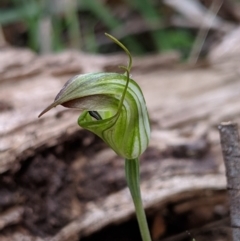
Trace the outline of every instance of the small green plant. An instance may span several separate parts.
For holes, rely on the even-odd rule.
[[[144,152],[148,145],[150,136],[150,127],[147,109],[142,91],[136,82],[130,78],[130,72],[132,64],[132,58],[130,53],[126,47],[111,35],[105,34],[123,49],[129,57],[129,61],[128,66],[120,66],[121,69],[125,70],[125,74],[113,73],[91,73],[79,75],[74,77],[67,82],[56,97],[54,102],[45,109],[39,116],[39,117],[57,105],[62,105],[66,107],[79,109],[83,111],[78,120],[78,124],[82,127],[94,133],[104,140],[116,153],[125,159],[125,171],[127,183],[134,203],[141,234],[143,241],[151,241],[151,239],[143,206],[142,201],[139,182],[139,156]]]

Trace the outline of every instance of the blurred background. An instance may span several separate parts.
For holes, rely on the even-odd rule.
[[[233,120],[239,123],[240,117],[239,98],[240,94],[239,69],[240,43],[240,0],[235,0],[0,0],[0,241],[7,241],[80,241],[141,241],[131,201],[124,177],[124,163],[97,137],[77,126],[76,121],[80,112],[57,107],[41,119],[37,119],[38,114],[52,101],[65,82],[74,75],[88,72],[103,71],[122,71],[117,68],[127,61],[120,48],[104,35],[106,32],[114,36],[128,48],[133,56],[132,76],[142,88],[148,108],[152,129],[152,135],[149,147],[141,158],[141,174],[143,197],[153,241],[202,241],[206,240],[217,241],[232,240],[229,219],[229,204],[226,191],[225,169],[223,164],[217,125],[223,121]]]
[[[117,51],[116,46],[108,39],[104,37],[104,32],[110,33],[116,37],[128,47],[134,55],[141,55],[149,53],[156,53],[174,49],[179,51],[184,59],[188,58],[192,50],[198,34],[201,29],[202,32],[199,45],[203,45],[201,50],[201,54],[206,54],[209,49],[218,38],[232,27],[239,22],[239,1],[235,0],[195,1],[185,0],[180,2],[172,0],[168,1],[152,0],[101,0],[97,1],[93,0],[1,0],[0,7],[1,41],[17,47],[27,47],[40,54],[63,51],[65,49],[71,48],[91,53],[107,53]]]

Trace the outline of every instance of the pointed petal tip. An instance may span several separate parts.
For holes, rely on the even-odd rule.
[[[38,116],[38,118],[39,118],[46,113],[49,109],[47,108],[43,110]]]
[[[53,103],[43,110],[38,116],[38,118],[39,118],[47,112],[54,107],[56,107],[58,104],[55,102]]]
[[[42,111],[38,116],[39,119],[45,112]]]

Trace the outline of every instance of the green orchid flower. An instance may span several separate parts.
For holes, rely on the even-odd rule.
[[[122,48],[126,52],[129,57],[129,62],[128,66],[119,66],[126,71],[124,74],[114,73],[91,73],[75,76],[66,83],[56,97],[53,103],[43,110],[39,117],[57,105],[62,105],[69,108],[76,108],[83,111],[78,119],[78,123],[81,127],[94,133],[104,140],[117,154],[125,159],[125,170],[127,182],[132,196],[143,241],[151,241],[146,219],[143,207],[142,202],[139,184],[139,156],[144,152],[148,145],[150,137],[150,125],[145,100],[142,91],[136,82],[130,78],[130,72],[132,64],[132,60],[131,55],[127,48],[111,35],[105,34]]]
[[[131,56],[128,67],[121,67],[126,70],[126,74],[112,73],[91,73],[79,75],[74,77],[67,82],[56,97],[54,102],[43,111],[40,116],[54,107],[58,105],[62,105],[69,108],[76,108],[83,111],[78,120],[78,124],[83,128],[88,130],[94,133],[104,140],[118,155],[124,158],[131,159],[137,158],[144,152],[148,145],[150,136],[150,125],[145,101],[141,89],[135,81],[129,78],[129,74],[131,67]]]

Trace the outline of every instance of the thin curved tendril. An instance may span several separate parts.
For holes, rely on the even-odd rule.
[[[119,41],[114,37],[111,35],[107,33],[104,34],[108,37],[114,42],[118,45],[125,51],[129,58],[129,62],[127,67],[124,67],[130,72],[132,65],[132,58],[130,53],[128,49]]]
[[[116,115],[119,115],[121,111],[121,107],[123,104],[123,103],[127,90],[130,80],[130,72],[132,65],[132,57],[128,49],[119,41],[116,38],[109,34],[105,33],[105,35],[111,39],[114,42],[122,48],[128,56],[129,58],[128,66],[119,66],[120,69],[124,69],[126,71],[125,73],[127,78],[126,85],[123,92]]]
[[[130,72],[132,65],[132,57],[128,49],[119,41],[116,38],[109,34],[105,33],[106,36],[109,37],[109,38],[123,49],[129,58],[128,66],[119,66],[120,69],[123,69],[127,72],[125,72],[127,78],[126,85],[123,92],[116,115],[119,115],[121,111],[121,107],[123,104],[123,103],[127,90],[130,80]],[[93,117],[98,120],[101,120],[101,117],[97,111],[93,112],[94,111],[89,111],[89,114]]]

